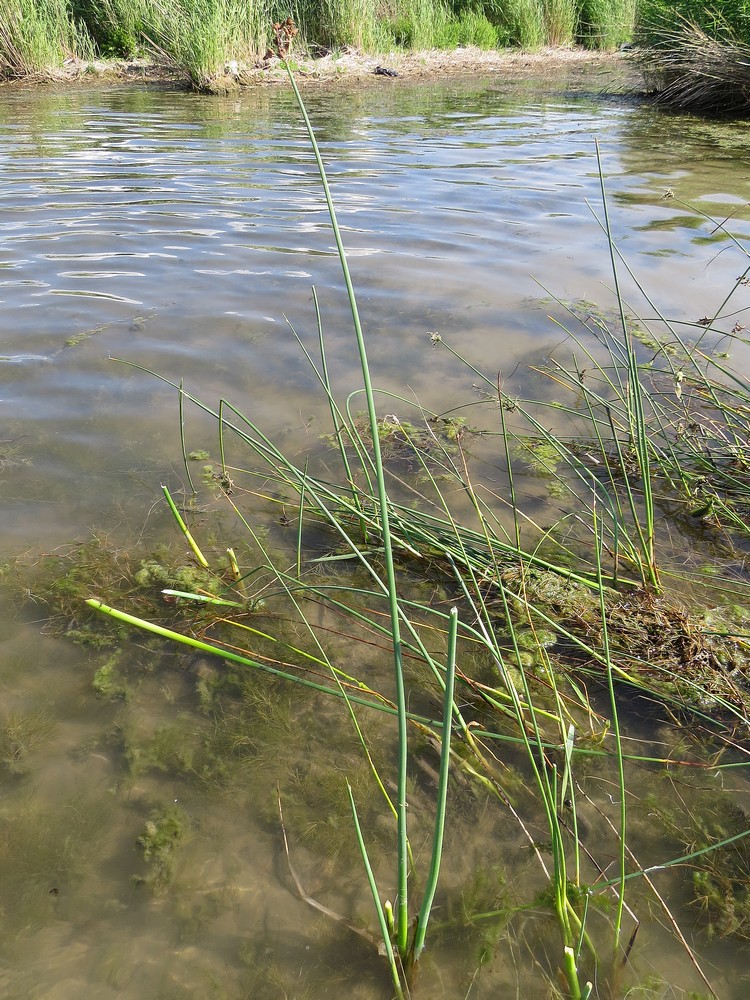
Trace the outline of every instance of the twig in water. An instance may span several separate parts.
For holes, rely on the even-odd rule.
[[[287,835],[285,827],[279,786],[277,784],[277,802],[286,859],[289,871],[300,899],[319,912],[331,919],[342,924],[349,930],[358,935],[379,952],[379,942],[365,930],[348,922],[345,917],[337,913],[307,894],[291,861]]]

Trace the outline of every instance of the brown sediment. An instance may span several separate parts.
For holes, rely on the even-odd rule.
[[[358,85],[393,86],[402,80],[419,81],[474,75],[489,76],[498,75],[510,81],[519,79],[556,80],[562,70],[568,80],[585,82],[586,87],[604,91],[637,89],[640,77],[637,68],[627,56],[619,52],[598,52],[577,48],[548,48],[531,51],[515,50],[489,50],[468,47],[452,50],[436,50],[367,54],[353,48],[314,57],[294,55],[292,64],[299,86],[331,85],[346,86],[354,83]],[[159,59],[81,61],[70,59],[62,66],[18,80],[6,80],[2,86],[50,84],[69,84],[104,85],[129,83],[150,86],[191,86],[185,71]],[[285,65],[278,57],[267,55],[264,59],[245,63],[227,63],[226,72],[215,77],[208,88],[216,92],[229,92],[247,87],[270,86],[287,83]]]

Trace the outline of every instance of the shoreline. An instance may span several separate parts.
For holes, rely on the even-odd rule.
[[[557,83],[563,73],[567,84],[595,85],[600,92],[643,92],[643,77],[627,53],[593,51],[580,48],[547,48],[531,51],[514,49],[490,50],[467,47],[453,50],[397,51],[388,53],[368,54],[353,49],[311,57],[292,57],[295,79],[300,87],[363,85],[396,85],[401,81],[435,80],[471,76],[501,76],[509,82],[532,79]],[[162,61],[142,59],[81,61],[70,59],[62,66],[34,75],[0,81],[0,89],[9,88],[70,85],[106,86],[125,84],[193,89],[185,70]],[[246,88],[277,86],[288,82],[284,63],[275,56],[250,64],[226,63],[225,72],[211,80],[210,92],[221,95],[239,92]]]

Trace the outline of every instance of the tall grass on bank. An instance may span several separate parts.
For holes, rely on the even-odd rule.
[[[548,45],[557,46],[569,44],[575,39],[576,25],[578,13],[577,9],[578,5],[574,0],[546,0],[543,10],[546,41]]]
[[[651,24],[645,33],[650,42],[639,51],[638,61],[647,82],[653,89],[656,102],[668,108],[713,114],[741,114],[750,111],[750,27],[745,28],[744,39],[717,15],[710,32],[693,21],[678,22],[673,28],[670,23]]]
[[[655,502],[696,503],[710,490],[717,501],[711,512],[732,530],[750,504],[747,482],[750,387],[667,327],[680,351],[658,353],[661,370],[640,363],[629,315],[618,293],[618,316],[611,328],[589,325],[574,342],[574,357],[539,370],[569,398],[526,401],[512,397],[494,377],[465,361],[493,394],[499,445],[507,463],[510,500],[474,480],[460,428],[398,396],[378,393],[373,385],[351,277],[317,142],[310,129],[345,280],[362,371],[363,389],[341,404],[329,379],[324,328],[318,308],[318,359],[299,341],[329,405],[341,478],[322,478],[281,451],[255,421],[224,399],[212,408],[172,382],[181,404],[192,403],[217,421],[220,494],[255,550],[265,551],[262,536],[236,498],[236,487],[297,512],[296,555],[282,565],[266,555],[276,594],[293,609],[313,651],[286,645],[283,659],[266,663],[252,651],[253,605],[247,594],[257,569],[240,565],[241,543],[233,539],[231,582],[191,592],[167,589],[168,598],[216,611],[198,636],[149,622],[92,599],[90,607],[126,623],[252,669],[263,670],[339,699],[358,733],[357,711],[381,711],[384,723],[395,718],[396,803],[390,803],[388,775],[372,774],[397,824],[394,877],[388,885],[377,884],[370,840],[350,790],[352,819],[396,995],[408,997],[422,950],[438,883],[450,770],[467,778],[516,818],[547,883],[534,908],[548,912],[558,935],[544,975],[575,1000],[617,994],[638,927],[626,900],[634,879],[648,878],[628,844],[628,766],[645,762],[620,733],[618,687],[624,684],[679,707],[710,727],[710,705],[741,726],[750,725],[750,700],[730,678],[749,664],[732,632],[726,637],[736,662],[722,661],[715,684],[705,666],[717,653],[715,630],[676,615],[657,562]],[[441,750],[429,871],[414,865],[407,827],[406,780],[414,733]],[[601,861],[588,854],[579,830],[580,769],[591,755],[614,762],[612,837]],[[386,647],[393,666],[389,693],[380,692],[325,652],[325,633],[310,610],[321,603],[339,615],[348,638]],[[538,529],[517,502],[514,455],[520,446],[543,455],[560,496],[571,500],[553,526]],[[519,805],[507,771],[498,765],[506,750],[523,751],[524,783],[533,793]],[[165,488],[170,511],[200,565],[217,557],[201,549]],[[421,572],[444,589],[448,602],[421,599],[410,584]],[[441,696],[442,717],[433,720],[406,707],[427,692]],[[307,530],[330,540],[322,555],[306,562],[303,547]],[[390,440],[416,471],[408,480],[383,454]],[[607,715],[595,711],[586,690],[598,684],[607,693]],[[549,411],[579,428],[573,437],[549,428]],[[605,214],[603,222],[616,276],[622,263]],[[356,572],[327,579],[320,571],[349,563]],[[705,849],[663,860],[659,868],[689,861]],[[379,417],[379,402],[413,418]],[[707,846],[709,852],[748,835],[746,831]],[[353,412],[362,393],[367,401],[364,420]],[[672,631],[675,643],[659,646],[655,637]],[[677,923],[660,896],[653,896],[673,926]],[[459,355],[436,333],[431,343]],[[713,991],[683,936],[690,959]],[[692,442],[686,426],[704,428]]]
[[[152,0],[156,16],[152,29],[155,41],[176,65],[187,70],[191,81],[197,89],[209,89],[213,80],[224,73],[226,64],[250,59],[262,53],[268,45],[272,23],[266,3],[249,3],[244,0]]]
[[[710,37],[718,38],[729,32],[736,40],[750,43],[750,0],[723,0],[713,3],[702,0],[638,0],[636,22],[638,43],[642,45],[659,43],[664,35],[677,32],[687,23],[694,25]]]
[[[508,0],[508,2],[497,8],[496,16],[504,32],[509,44],[529,48],[536,48],[544,44],[546,38],[544,12],[541,0]]]
[[[350,46],[374,52],[402,49],[450,49],[459,45],[486,48],[509,45],[531,48],[582,43],[593,48],[612,48],[631,37],[634,0],[477,0],[314,0],[296,0],[291,8],[280,0],[7,0],[0,11],[0,73],[20,75],[59,65],[68,55],[88,60],[92,55],[126,57],[156,49],[188,73],[191,81],[199,88],[222,74],[227,63],[252,64],[272,40],[272,24],[292,16],[300,28],[297,51],[313,55]]]
[[[94,40],[99,53],[105,57],[130,58],[143,52],[150,40],[162,34],[163,15],[158,0],[73,0],[75,14],[86,27]]]
[[[72,16],[68,0],[4,0],[0,10],[0,75],[11,76],[21,76],[38,73],[61,64],[65,58],[73,57],[86,59],[93,56],[94,46],[91,38]]]
[[[578,18],[577,39],[589,49],[612,49],[632,40],[636,14],[640,0],[582,0],[579,7]]]
[[[654,90],[656,101],[666,107],[710,114],[744,114],[750,110],[750,0],[728,0],[720,4],[707,4],[692,0],[679,0],[671,4],[663,0],[639,0],[635,34],[639,49],[639,62],[647,83]]]

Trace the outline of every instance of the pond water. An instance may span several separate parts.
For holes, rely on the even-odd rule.
[[[283,88],[212,99],[166,89],[0,89],[0,436],[2,560],[30,551],[33,564],[71,542],[105,534],[114,548],[173,536],[158,486],[183,482],[176,394],[142,371],[113,362],[110,356],[156,371],[212,403],[223,394],[296,454],[328,430],[325,402],[285,318],[312,348],[316,335],[311,285],[319,292],[333,381],[342,396],[360,384],[349,314],[315,163],[293,97]],[[42,631],[44,612],[30,596],[4,615],[0,654],[4,730],[0,854],[3,935],[0,987],[7,998],[138,997],[388,997],[385,968],[349,931],[315,911],[292,892],[276,816],[276,781],[287,787],[293,859],[309,892],[353,921],[374,925],[359,859],[335,817],[318,832],[310,814],[332,811],[338,794],[300,762],[329,753],[330,711],[260,684],[254,716],[238,720],[266,738],[259,762],[220,781],[216,761],[185,760],[213,738],[191,674],[162,662],[141,672],[125,703],[97,696],[91,682],[102,658]],[[750,133],[744,126],[670,117],[628,99],[504,81],[479,79],[308,93],[308,109],[327,163],[378,385],[443,414],[473,399],[472,374],[430,343],[434,331],[490,376],[543,356],[565,336],[548,316],[565,317],[561,303],[612,304],[595,141],[599,146],[613,231],[635,273],[687,335],[718,308],[747,264],[714,220],[727,222],[735,237],[750,241]],[[417,992],[426,997],[490,997],[519,984],[523,997],[551,995],[537,973],[544,947],[533,908],[490,943],[446,921]],[[459,910],[469,885],[486,906],[509,907],[499,889],[534,866],[514,818],[466,791],[458,793],[456,831],[447,847],[446,897]],[[633,996],[676,996],[705,988],[661,917],[643,901],[634,982],[653,986]],[[660,884],[724,1000],[747,996],[747,946],[708,939],[682,879],[664,875]],[[167,862],[147,864],[149,822],[180,840]],[[750,318],[750,289],[743,286],[715,326],[727,333]],[[186,415],[188,448],[216,450],[213,429],[198,413]],[[343,776],[363,766],[350,733],[334,738]],[[657,772],[643,776],[638,798],[660,797],[669,780]],[[676,740],[663,728],[639,737],[654,749]],[[21,760],[11,730],[21,719],[28,733]],[[738,776],[735,801],[750,809],[749,791]],[[288,792],[294,774],[317,791]],[[651,312],[626,279],[634,309]],[[741,341],[721,342],[745,365]],[[638,844],[656,864],[660,845]],[[145,657],[135,641],[126,654],[139,662]]]

